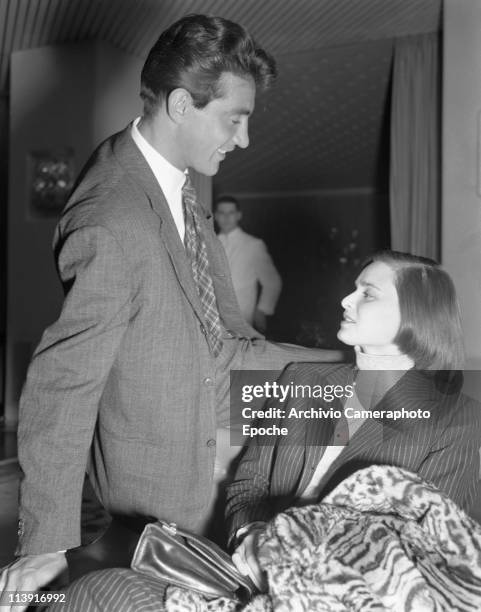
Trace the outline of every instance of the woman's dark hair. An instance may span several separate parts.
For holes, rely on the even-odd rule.
[[[274,59],[256,44],[254,40],[242,26],[226,19],[205,15],[191,14],[179,20],[162,33],[148,55],[141,74],[141,96],[144,102],[144,114],[149,115],[155,112],[159,105],[176,88],[184,88],[190,93],[197,108],[203,108],[213,99],[223,94],[219,89],[219,80],[223,73],[231,73],[240,77],[252,77],[259,89],[267,88],[276,75],[276,68]]]
[[[401,320],[400,327],[394,342],[402,352],[412,358],[417,369],[455,370],[464,368],[464,348],[459,306],[454,285],[449,275],[434,260],[409,254],[393,251],[381,251],[371,256],[364,266],[374,262],[383,262],[395,272],[395,284],[398,296]]]

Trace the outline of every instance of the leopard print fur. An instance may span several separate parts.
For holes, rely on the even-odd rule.
[[[268,573],[275,610],[317,610],[333,612],[343,610],[410,612],[435,611],[481,611],[481,527],[435,488],[403,469],[386,466],[372,466],[358,472],[339,485],[321,504],[291,509],[277,516],[267,528],[261,539],[259,551],[260,564]]]
[[[266,528],[259,540],[258,555],[260,565],[268,574],[269,594],[256,596],[247,606],[241,607],[231,600],[205,600],[186,591],[169,587],[166,600],[168,612],[198,611],[247,612],[473,612],[481,611],[481,527],[435,488],[407,470],[389,466],[371,466],[352,475],[344,481],[319,504],[291,509],[278,515]]]

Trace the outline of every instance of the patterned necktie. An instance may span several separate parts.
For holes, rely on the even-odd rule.
[[[185,223],[185,232],[184,241],[186,252],[191,264],[193,276],[199,295],[204,314],[206,324],[208,329],[211,347],[214,356],[218,356],[223,346],[222,337],[222,330],[212,278],[210,274],[206,246],[203,237],[198,212],[198,206],[196,192],[187,173],[185,183],[182,189]]]

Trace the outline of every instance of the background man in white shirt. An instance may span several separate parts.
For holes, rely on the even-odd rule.
[[[258,331],[265,333],[267,326],[267,316],[273,315],[282,287],[282,280],[271,258],[263,241],[243,231],[239,224],[242,217],[239,202],[232,196],[225,195],[218,198],[214,207],[214,216],[219,229],[218,236],[225,249],[231,273],[234,288],[241,312],[248,323],[252,324]]]

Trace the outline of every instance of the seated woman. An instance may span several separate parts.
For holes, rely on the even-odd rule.
[[[478,405],[460,393],[460,376],[451,375],[451,370],[459,370],[463,364],[462,335],[454,287],[448,275],[433,261],[397,253],[384,252],[374,256],[358,277],[355,291],[343,300],[344,315],[338,335],[343,342],[356,347],[356,365],[293,364],[284,371],[279,384],[323,388],[323,398],[305,400],[301,394],[275,406],[286,411],[315,409],[342,413],[340,417],[286,419],[290,435],[269,444],[254,438],[241,460],[234,481],[228,488],[227,514],[232,542],[238,544],[233,558],[240,571],[251,576],[262,590],[263,576],[257,561],[256,540],[263,525],[278,513],[277,520],[284,518],[292,506],[307,506],[289,511],[302,513],[322,506],[309,505],[321,500],[342,481],[364,467],[393,465],[408,470],[431,482],[461,507],[468,511],[479,486],[479,449],[481,442],[481,420]],[[54,606],[52,610],[92,612],[112,610],[160,610],[164,601],[167,609],[206,609],[207,601],[194,602],[192,598],[201,597],[126,568],[91,573],[74,583],[67,593],[67,603]],[[458,549],[446,546],[456,557],[458,573],[453,571],[453,589],[464,598],[465,592],[458,583],[466,584],[466,568],[474,555],[467,557],[460,531],[453,527]],[[354,504],[361,506],[366,490],[373,499],[378,489],[385,498],[384,481],[375,473],[375,485],[362,486]],[[363,411],[372,410],[385,413],[421,411],[420,418],[365,417]],[[208,610],[237,610],[237,602],[209,601]],[[311,604],[300,607],[294,602],[281,608],[294,610],[341,609]],[[269,546],[276,563],[286,551],[271,541]],[[294,590],[281,566],[279,581],[284,581],[289,591]],[[255,610],[272,609],[270,604],[262,608],[262,599],[268,595],[258,595]],[[467,608],[454,605],[436,609],[479,610],[480,606]],[[335,387],[345,390],[345,404],[334,393]],[[344,592],[344,575],[332,582]],[[362,523],[360,538],[363,549],[369,548],[371,540],[366,545]],[[377,528],[371,531],[371,537],[384,544]],[[396,585],[387,589],[396,599],[399,589]],[[328,583],[323,574],[321,581],[315,573],[313,583]],[[291,549],[305,551],[296,539]],[[372,564],[380,565],[376,547]],[[436,566],[443,560],[434,548]],[[406,504],[412,505],[412,486]],[[434,609],[412,605],[409,609]],[[348,417],[348,409],[360,416]],[[411,574],[405,574],[406,581],[413,582]],[[392,566],[390,556],[387,562],[389,572]],[[405,525],[399,520],[393,528]],[[303,587],[295,595],[307,592]],[[310,535],[299,522],[302,532]],[[344,497],[353,495],[350,488]],[[316,527],[318,514],[313,513]]]
[[[448,274],[432,260],[386,250],[373,256],[357,278],[355,291],[342,300],[344,314],[337,336],[342,342],[355,347],[356,365],[293,364],[284,371],[278,384],[334,389],[335,384],[346,391],[343,399],[308,399],[294,396],[273,406],[284,410],[285,415],[312,408],[323,410],[324,418],[286,418],[279,422],[288,429],[288,435],[269,441],[254,438],[240,461],[233,483],[228,487],[226,512],[231,544],[235,549],[233,560],[241,572],[249,575],[261,588],[263,578],[255,554],[257,537],[266,522],[287,508],[321,501],[337,484],[361,468],[373,465],[392,465],[407,469],[435,486],[468,512],[479,489],[481,421],[477,403],[460,394],[461,373],[441,373],[463,368],[463,346],[459,312],[454,286]],[[394,411],[399,411],[406,418],[393,418]]]

